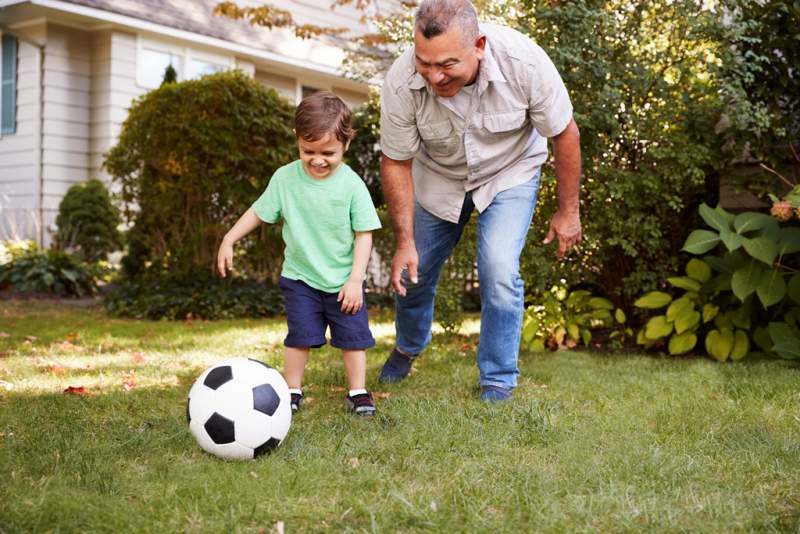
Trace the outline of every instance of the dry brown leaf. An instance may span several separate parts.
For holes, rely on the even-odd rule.
[[[62,365],[58,364],[52,364],[48,366],[47,371],[49,373],[56,376],[60,376],[65,374],[66,370]]]
[[[31,335],[29,335],[25,337],[25,340],[29,342],[33,342],[38,340],[38,337]]]
[[[331,392],[340,393],[346,391],[344,387],[338,386],[330,386],[330,390]]]
[[[7,338],[11,336],[9,333],[5,332],[0,332],[0,338]]]
[[[349,464],[351,468],[358,468],[360,464],[359,459],[354,457],[349,459]]]
[[[78,334],[76,333],[68,333],[65,337],[67,341],[71,342],[75,341],[78,337]]]
[[[87,390],[84,386],[70,386],[63,390],[63,393],[73,395],[86,396],[90,396],[93,394]]]
[[[123,376],[122,388],[126,391],[130,391],[136,387],[136,383],[135,372],[131,372]]]
[[[139,364],[145,362],[145,358],[143,354],[140,352],[134,352],[131,356],[131,360],[135,363]]]
[[[375,398],[382,399],[386,399],[390,397],[392,393],[388,392],[380,392],[374,391],[372,393]]]

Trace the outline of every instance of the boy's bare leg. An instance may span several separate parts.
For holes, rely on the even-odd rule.
[[[366,352],[363,350],[342,350],[343,358],[350,390],[365,389],[366,361]]]
[[[309,348],[305,348],[285,347],[284,358],[284,377],[290,389],[301,389],[305,369],[309,355]]]

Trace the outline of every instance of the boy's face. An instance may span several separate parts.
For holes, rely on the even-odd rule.
[[[348,147],[340,142],[333,133],[328,133],[317,141],[309,141],[298,137],[298,147],[299,155],[306,173],[311,177],[315,179],[324,179],[333,175],[340,165],[344,154]]]

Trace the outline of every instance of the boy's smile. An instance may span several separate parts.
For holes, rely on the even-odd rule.
[[[324,179],[333,175],[341,164],[344,153],[348,148],[330,132],[321,138],[315,141],[309,141],[298,137],[298,146],[299,156],[302,162],[304,169],[309,176],[315,179]]]

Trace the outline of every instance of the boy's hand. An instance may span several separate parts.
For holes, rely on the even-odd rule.
[[[363,296],[362,283],[356,280],[349,279],[344,285],[338,294],[337,301],[341,303],[341,311],[345,313],[355,314],[361,309],[363,302]]]
[[[232,271],[233,267],[233,245],[224,240],[223,241],[218,251],[217,262],[218,271],[221,277],[226,278],[226,271]]]

